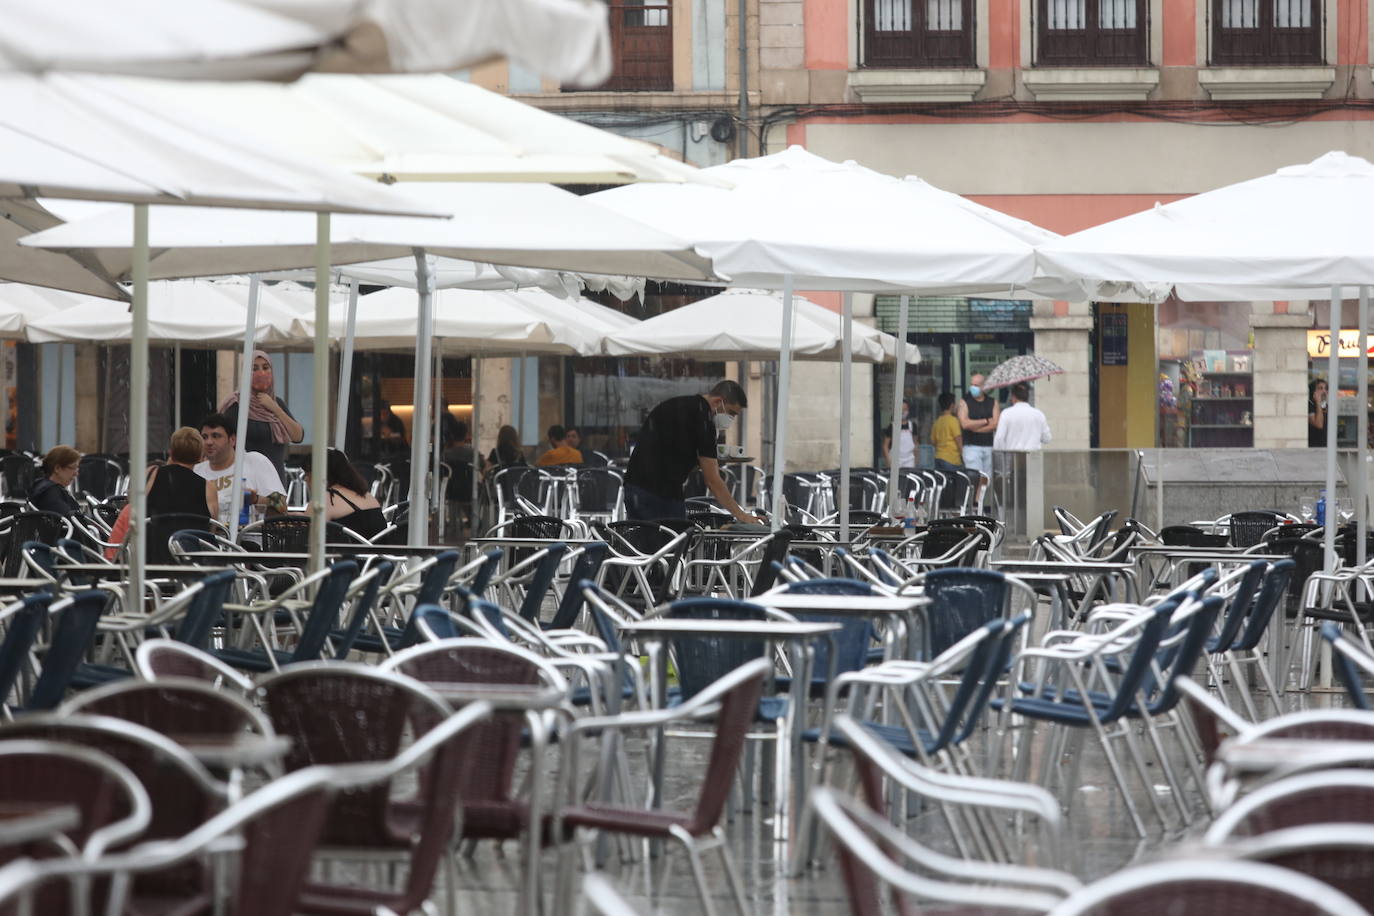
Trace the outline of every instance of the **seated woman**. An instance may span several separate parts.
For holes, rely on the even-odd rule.
[[[380,503],[370,492],[367,484],[342,451],[330,448],[327,457],[327,493],[326,518],[347,527],[365,539],[370,539],[388,527]]]
[[[66,515],[74,514],[80,510],[80,505],[68,488],[77,475],[82,455],[75,449],[66,445],[57,445],[42,458],[42,478],[35,483],[28,500],[36,509]]]
[[[167,542],[170,536],[180,529],[210,530],[210,520],[218,513],[218,495],[214,483],[195,472],[194,467],[202,458],[205,443],[199,430],[182,426],[171,435],[168,463],[150,469],[147,477],[146,502],[146,562],[157,564],[170,563],[172,559]],[[128,533],[129,509],[127,505],[115,523],[111,537],[113,544],[123,544]],[[118,552],[112,548],[107,550],[107,558],[112,558]]]

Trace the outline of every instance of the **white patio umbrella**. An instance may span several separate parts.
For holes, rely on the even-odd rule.
[[[354,76],[339,74],[314,74],[290,84],[251,82],[214,83],[156,80],[129,80],[135,90],[178,107],[204,112],[225,124],[250,126],[295,152],[367,177],[395,181],[536,181],[614,184],[635,181],[694,181],[698,170],[664,154],[653,145],[606,131],[445,75]]]
[[[1367,401],[1367,289],[1374,284],[1374,241],[1368,231],[1368,215],[1374,205],[1374,163],[1336,150],[1304,165],[1287,166],[1272,174],[1220,188],[1081,231],[1040,247],[1036,255],[1042,275],[1084,282],[1141,281],[1170,285],[1181,298],[1236,300],[1312,298],[1326,293],[1331,299],[1331,334],[1339,334],[1342,298],[1360,296],[1361,357],[1359,403]],[[1358,549],[1363,563],[1365,540],[1364,472],[1367,449],[1367,414],[1359,410],[1357,493]],[[1336,424],[1327,424],[1327,494],[1334,499],[1336,480]],[[1328,512],[1325,544],[1327,569],[1334,565],[1334,513]],[[1337,377],[1338,347],[1331,348],[1330,378]]]
[[[276,152],[270,143],[199,121],[192,113],[166,114],[99,77],[48,76],[40,78],[18,74],[0,75],[0,147],[6,151],[0,167],[0,198],[26,199],[45,197],[134,203],[128,277],[133,283],[130,388],[131,541],[133,545],[130,594],[141,595],[145,539],[144,512],[147,422],[147,232],[149,203],[195,204],[224,207],[254,206],[316,211],[320,249],[327,245],[329,212],[338,211],[420,213],[435,212],[396,195],[390,189]],[[327,305],[327,274],[321,272],[316,304],[322,312]],[[75,254],[72,270],[83,270],[84,253]],[[323,400],[325,377],[318,377],[317,403]],[[317,487],[317,513],[322,514],[323,490]],[[316,257],[317,268],[327,257]],[[327,353],[317,341],[317,353]]]
[[[215,348],[236,346],[243,340],[248,311],[250,285],[245,281],[178,280],[149,283],[147,336],[150,343]],[[65,306],[28,322],[25,337],[32,343],[74,342],[122,343],[133,340],[133,320],[126,303],[86,296],[41,291],[67,300]],[[308,344],[309,340],[294,334],[294,325],[313,300],[313,292],[297,287],[284,285],[263,290],[255,318],[254,343],[271,347]],[[7,296],[0,286],[0,306]]]
[[[606,355],[668,355],[706,360],[765,360],[777,358],[784,348],[782,333],[784,304],[780,296],[770,292],[750,290],[729,290],[638,322],[634,326],[606,335],[602,345]],[[829,311],[802,297],[794,295],[793,302],[797,309],[789,349],[796,360],[839,361],[843,344],[839,327],[840,316],[833,314],[835,324],[815,319],[813,310]],[[867,362],[881,362],[886,355],[877,340],[855,337],[850,348],[852,358]]]
[[[56,290],[19,283],[6,282],[0,284],[0,339],[27,340],[26,331],[32,323],[70,307],[88,298],[64,293]]]
[[[389,190],[398,199],[459,215],[447,220],[339,215],[331,221],[330,256],[335,264],[403,257],[422,247],[428,254],[520,266],[612,274],[645,273],[700,279],[712,276],[709,260],[696,254],[688,243],[550,185],[535,183],[419,183]],[[150,243],[154,251],[149,267],[152,278],[163,279],[301,268],[311,263],[314,251],[314,223],[308,215],[265,210],[210,211],[198,208],[155,208]],[[69,222],[24,239],[21,244],[40,248],[86,252],[112,277],[125,280],[132,266],[127,214],[114,207],[86,219]]]
[[[628,186],[588,195],[591,200],[689,239],[733,286],[781,288],[788,303],[795,288],[855,292],[916,292],[946,288],[1012,288],[1030,281],[1034,263],[1033,246],[1056,238],[1054,234],[933,187],[917,178],[896,179],[850,162],[836,164],[794,146],[784,152],[702,170],[704,175],[722,181],[725,188],[701,184]],[[790,351],[785,345],[779,359],[779,408],[776,422],[773,524],[780,524],[786,439],[785,401],[790,381]],[[841,436],[842,504],[848,499],[850,373],[847,360],[842,375]],[[897,362],[894,427],[898,422],[905,362]],[[903,294],[897,339],[905,341],[908,298]],[[791,337],[793,309],[785,308],[783,339]],[[853,331],[847,295],[844,316],[845,337]],[[889,480],[889,503],[896,488],[895,473]],[[842,534],[847,536],[847,513],[841,513]]]
[[[116,4],[82,0],[53,3],[42,0],[11,0],[6,6],[6,30],[0,38],[0,70],[52,70],[133,73],[192,79],[291,79],[310,69],[356,72],[452,71],[504,55],[551,77],[592,86],[610,75],[611,62],[605,6],[585,0],[403,0],[310,0],[194,0],[124,0]]]

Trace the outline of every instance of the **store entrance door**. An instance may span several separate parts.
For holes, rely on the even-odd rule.
[[[912,415],[917,421],[918,443],[929,446],[930,427],[939,414],[938,399],[941,392],[950,391],[959,399],[966,392],[969,376],[978,373],[987,374],[1006,359],[1033,351],[1034,338],[1032,333],[1009,333],[1005,334],[929,334],[911,335],[909,339],[920,347],[922,362],[915,366],[908,366],[904,379],[905,396],[912,401]],[[875,374],[879,412],[875,423],[877,434],[875,455],[881,456],[881,443],[891,419],[892,380],[891,367],[885,366]],[[918,457],[929,453],[929,449],[918,449]],[[1006,400],[1001,391],[998,398]]]

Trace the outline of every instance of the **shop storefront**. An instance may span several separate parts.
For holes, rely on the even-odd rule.
[[[1358,398],[1359,335],[1356,329],[1342,329],[1339,334],[1338,377],[1333,384],[1329,378],[1330,330],[1313,330],[1307,331],[1308,383],[1324,380],[1329,382],[1328,405],[1335,405],[1332,411],[1337,427],[1337,447],[1356,448],[1359,405]],[[1364,408],[1374,414],[1374,400]],[[1374,394],[1374,384],[1369,389]]]
[[[1158,444],[1162,447],[1196,448],[1251,447],[1254,443],[1254,346],[1249,321],[1249,310],[1234,303],[1187,302],[1170,300],[1158,306]]]

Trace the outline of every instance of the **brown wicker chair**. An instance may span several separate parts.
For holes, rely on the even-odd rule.
[[[0,728],[0,740],[28,739],[58,741],[98,750],[125,765],[147,790],[152,806],[151,821],[140,836],[141,841],[176,839],[186,835],[224,808],[228,797],[228,786],[217,779],[186,751],[162,735],[131,722],[100,716],[47,714],[27,716]],[[197,899],[210,907],[213,889],[203,863],[196,861],[172,869],[141,874],[135,880],[132,892],[135,911],[157,911],[149,905],[160,899],[177,899],[188,905]]]
[[[318,914],[371,914],[382,908],[401,913],[420,908],[430,893],[439,866],[445,864],[453,891],[452,856],[445,856],[453,831],[465,772],[488,749],[465,733],[462,740],[451,740],[490,713],[485,704],[476,704],[455,716],[437,695],[410,677],[345,662],[298,664],[264,679],[259,687],[265,709],[280,733],[293,738],[288,770],[319,764],[386,763],[417,771],[419,790],[412,800],[392,802],[391,778],[350,788],[337,795],[323,834],[322,846],[340,849],[349,859],[364,855],[402,860],[407,866],[404,885],[396,890],[310,882],[296,907],[299,912]],[[401,753],[401,738],[407,726],[420,737],[410,750]]]
[[[1246,841],[1229,844],[1221,849],[1246,860],[1262,862],[1299,872],[1334,887],[1367,909],[1374,908],[1374,826],[1362,824],[1329,823],[1278,830]]]
[[[748,912],[741,880],[719,823],[751,725],[757,713],[763,683],[771,668],[771,660],[761,657],[740,666],[677,707],[664,711],[630,713],[616,717],[587,717],[569,727],[565,743],[564,792],[575,801],[558,812],[556,839],[565,842],[575,840],[579,830],[606,832],[680,843],[687,853],[705,913],[711,916],[715,911],[702,868],[701,853],[709,848],[719,850],[737,907],[742,915]],[[627,729],[660,728],[671,722],[699,719],[717,705],[715,733],[696,803],[690,811],[619,806],[599,799],[584,800],[574,796],[581,785],[577,772],[578,744],[584,735],[594,735],[605,741],[612,733]],[[560,861],[559,899],[570,899],[573,858],[565,845]]]

